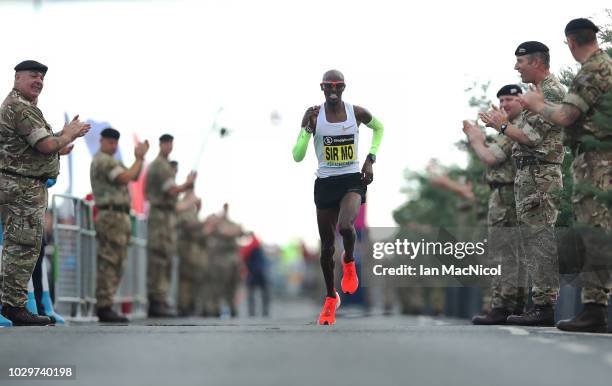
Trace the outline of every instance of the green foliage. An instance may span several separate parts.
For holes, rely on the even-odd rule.
[[[469,87],[465,89],[465,92],[470,92],[475,91],[480,92],[480,95],[472,95],[468,102],[468,106],[477,108],[478,112],[482,112],[486,111],[490,108],[491,102],[487,95],[487,92],[490,86],[491,82],[490,81],[484,84],[479,84],[475,82]]]
[[[568,65],[568,67],[561,69],[558,77],[560,82],[566,87],[569,88],[571,85],[575,77],[578,70],[579,66],[575,66],[575,68],[569,67]]]
[[[393,215],[396,222],[401,225],[410,223],[452,227],[456,226],[455,214],[457,210],[458,201],[458,197],[452,193],[433,186],[424,174],[415,173],[408,179],[417,182],[418,190],[418,195],[394,211]]]
[[[595,187],[590,184],[581,183],[574,187],[577,193],[582,194],[586,196],[593,196],[599,201],[610,207],[612,206],[612,191],[606,191],[599,189]]]
[[[489,189],[484,182],[485,167],[478,159],[476,155],[469,146],[465,139],[456,144],[459,149],[468,153],[468,166],[464,169],[455,166],[447,169],[445,174],[451,179],[472,184],[476,199],[474,203],[470,203],[453,193],[432,185],[426,173],[406,173],[406,181],[409,188],[404,190],[410,195],[409,200],[394,212],[394,219],[399,225],[412,224],[421,224],[452,227],[463,226],[475,226],[486,218]],[[477,95],[471,95],[468,104],[482,112],[490,109],[491,101],[486,95],[491,82],[484,84],[475,83],[464,91],[469,92],[475,91]]]

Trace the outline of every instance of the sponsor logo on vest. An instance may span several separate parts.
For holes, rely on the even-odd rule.
[[[324,148],[324,153],[325,161],[327,161],[330,166],[334,165],[338,165],[349,163],[355,161],[355,152],[354,135],[341,135],[337,136],[326,136],[323,138]]]

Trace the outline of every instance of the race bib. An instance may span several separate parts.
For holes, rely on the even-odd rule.
[[[355,161],[355,151],[354,134],[349,135],[329,136],[323,136],[323,142],[324,158],[328,166],[342,166]]]

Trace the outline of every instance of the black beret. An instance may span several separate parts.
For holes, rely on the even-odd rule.
[[[33,60],[25,60],[15,66],[14,69],[16,72],[21,71],[38,71],[44,74],[46,74],[48,67],[45,65]]]
[[[515,52],[515,56],[521,56],[537,52],[549,52],[549,48],[544,44],[540,42],[536,41],[528,41],[520,44],[517,48]]]
[[[517,85],[513,84],[509,84],[504,86],[498,91],[496,95],[499,99],[500,96],[515,96],[519,94],[522,94],[522,89]]]
[[[172,135],[168,134],[164,134],[160,136],[159,139],[160,142],[169,142],[173,141],[174,137]]]
[[[579,18],[571,20],[566,26],[565,29],[565,35],[573,31],[580,30],[592,30],[595,32],[599,32],[599,28],[591,21],[585,18]]]
[[[110,127],[108,127],[101,131],[101,137],[106,138],[114,139],[118,140],[120,137],[120,133],[116,130]]]

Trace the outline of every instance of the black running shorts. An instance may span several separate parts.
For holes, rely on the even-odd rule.
[[[366,202],[366,195],[367,187],[363,185],[361,178],[361,173],[352,173],[322,178],[318,178],[315,180],[314,195],[315,204],[317,209],[324,209],[339,208],[341,200],[347,193],[352,192],[358,193],[361,197],[361,202],[362,204]]]

